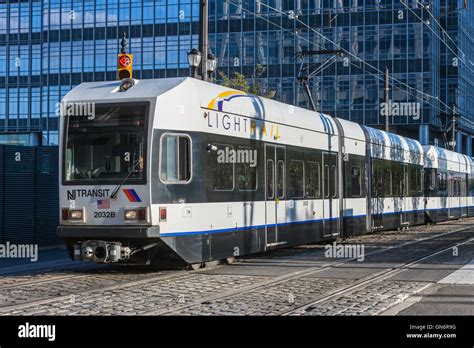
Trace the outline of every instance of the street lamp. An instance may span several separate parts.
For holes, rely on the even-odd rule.
[[[211,53],[210,52],[207,56],[207,72],[210,80],[212,79],[212,75],[216,69],[217,65],[217,58]]]
[[[192,77],[195,78],[196,78],[196,70],[199,66],[201,62],[201,52],[197,49],[193,48],[192,50],[188,52],[188,63],[192,70]]]

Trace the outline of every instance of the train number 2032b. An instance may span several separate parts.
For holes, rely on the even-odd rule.
[[[115,212],[111,211],[107,211],[103,212],[94,212],[94,218],[115,218]]]

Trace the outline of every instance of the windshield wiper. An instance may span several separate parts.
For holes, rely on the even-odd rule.
[[[135,162],[133,167],[126,176],[120,184],[115,188],[110,196],[110,199],[114,199],[118,193],[120,189],[129,177],[134,170],[135,170],[137,166],[140,162],[140,159],[137,159]]]

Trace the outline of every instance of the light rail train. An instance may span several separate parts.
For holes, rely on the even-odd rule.
[[[337,118],[190,78],[163,79],[84,83],[70,91],[62,102],[60,153],[60,193],[61,221],[57,232],[64,240],[71,257],[75,260],[130,264],[154,264],[175,261],[193,265],[302,244],[332,240],[353,235],[474,215],[474,164],[469,157],[432,146],[423,146],[417,141]],[[69,112],[78,109],[94,112]]]

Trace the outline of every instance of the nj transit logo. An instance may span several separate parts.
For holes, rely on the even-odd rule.
[[[142,202],[140,198],[134,189],[123,189],[123,191],[125,195],[130,202]]]

